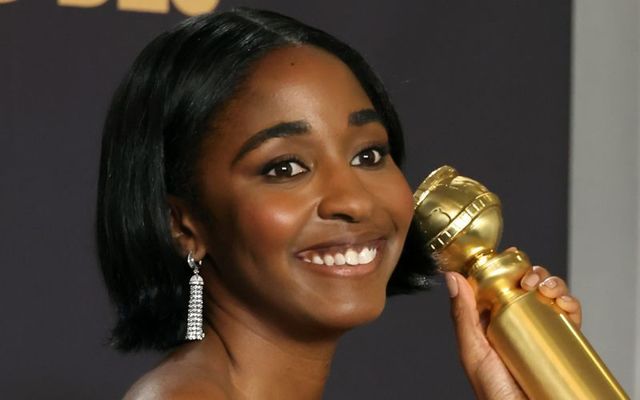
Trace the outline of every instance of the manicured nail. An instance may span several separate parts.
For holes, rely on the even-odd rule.
[[[524,284],[530,287],[535,287],[538,283],[540,281],[540,277],[537,274],[533,273],[534,274],[530,274],[523,280],[523,284]]]
[[[533,265],[535,266],[532,266],[532,270],[537,273],[541,270],[542,270],[542,267],[537,265]]]
[[[456,279],[453,275],[453,274],[447,272],[445,275],[446,282],[449,292],[450,298],[455,298],[458,294],[458,285]]]
[[[575,300],[571,297],[572,296],[564,295],[560,297],[560,301],[561,300],[565,302],[571,302]]]
[[[543,281],[541,285],[543,285],[547,287],[552,289],[556,287],[558,284],[555,278],[549,278],[544,281]]]

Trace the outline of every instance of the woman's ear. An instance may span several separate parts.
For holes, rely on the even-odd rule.
[[[192,208],[188,206],[188,202],[176,196],[169,195],[167,199],[170,211],[169,219],[171,235],[176,246],[179,251],[185,258],[190,251],[195,260],[202,260],[207,253],[203,224],[197,217],[197,213]]]

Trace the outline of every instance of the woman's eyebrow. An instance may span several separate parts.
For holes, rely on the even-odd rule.
[[[234,164],[247,154],[249,152],[255,149],[265,142],[274,138],[292,136],[306,134],[310,133],[310,124],[304,120],[300,120],[296,121],[292,121],[279,123],[271,127],[261,130],[249,138],[242,146],[231,164]]]
[[[263,129],[252,136],[242,145],[232,163],[234,164],[251,151],[257,148],[263,143],[273,138],[307,134],[310,132],[310,124],[304,120],[291,121],[279,123],[271,127]],[[350,113],[348,119],[349,126],[362,126],[368,123],[375,122],[382,122],[379,115],[374,109],[368,108]]]
[[[349,120],[348,122],[350,126],[362,126],[368,123],[373,122],[381,122],[381,118],[379,114],[374,109],[368,108],[354,112],[349,115]]]

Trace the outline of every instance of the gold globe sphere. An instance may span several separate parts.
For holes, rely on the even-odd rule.
[[[459,175],[455,169],[449,166],[442,166],[430,174],[422,183],[414,194],[415,210],[415,220],[426,244],[426,250],[441,270],[459,272],[466,275],[470,267],[483,257],[494,253],[502,235],[502,225],[501,204],[498,197],[477,181]]]

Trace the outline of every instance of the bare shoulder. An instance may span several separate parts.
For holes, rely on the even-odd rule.
[[[201,371],[195,368],[163,363],[140,378],[128,391],[124,396],[124,400],[195,400],[199,399],[224,400],[229,400],[232,398],[220,382],[213,377],[205,377]]]

